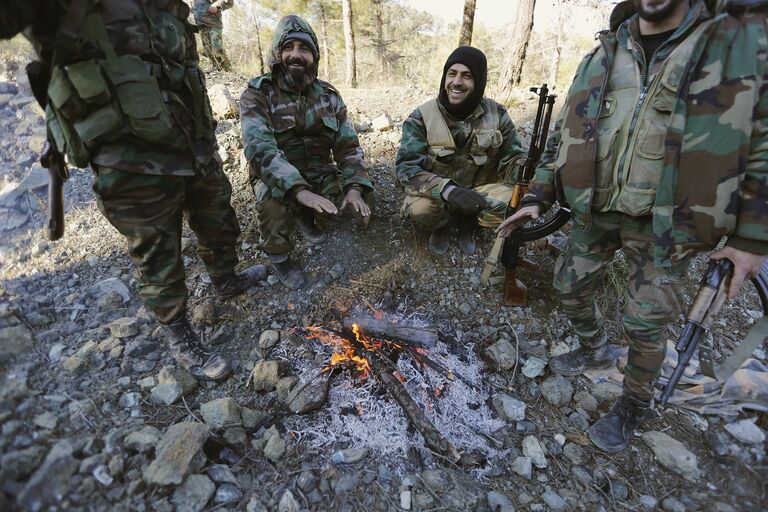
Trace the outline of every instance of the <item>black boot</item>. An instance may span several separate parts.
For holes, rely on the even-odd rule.
[[[594,369],[609,368],[616,363],[616,359],[609,344],[606,343],[597,349],[591,350],[583,346],[581,346],[577,349],[565,354],[554,357],[549,361],[549,366],[551,371],[557,374],[565,376],[574,376],[582,374],[585,370]]]
[[[311,244],[320,244],[326,241],[327,237],[326,233],[320,230],[316,225],[314,219],[314,214],[310,212],[303,212],[297,220],[297,225],[302,234],[307,242]]]
[[[471,217],[464,217],[459,219],[458,224],[458,246],[461,252],[468,255],[475,254],[476,248],[475,234],[477,227],[477,219],[473,216]]]
[[[450,228],[448,224],[431,232],[428,241],[428,247],[431,253],[437,256],[442,256],[448,251],[450,239]]]
[[[202,344],[198,336],[192,328],[185,316],[170,324],[162,326],[170,347],[171,354],[178,364],[187,370],[196,378],[202,380],[222,380],[230,373],[230,366],[224,358],[207,350]]]
[[[225,300],[244,292],[248,289],[261,283],[267,278],[268,274],[267,266],[262,265],[254,265],[239,273],[232,272],[229,274],[221,276],[210,276],[214,287],[215,292],[219,298]]]
[[[287,254],[278,254],[274,255],[268,254],[274,273],[283,285],[293,290],[301,288],[305,285],[307,281],[304,273],[302,267],[295,262],[291,260]]]
[[[625,448],[638,425],[647,417],[650,410],[650,404],[641,402],[623,395],[612,407],[610,411],[589,428],[588,433],[590,439],[597,447],[606,452],[611,453],[619,452]]]

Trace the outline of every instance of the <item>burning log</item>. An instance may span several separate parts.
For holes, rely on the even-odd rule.
[[[388,340],[399,342],[412,346],[416,345],[426,348],[433,348],[436,344],[438,339],[436,330],[423,328],[397,325],[384,319],[365,317],[352,317],[343,319],[343,325],[345,330],[351,332],[355,324],[359,326],[366,335],[372,338]]]

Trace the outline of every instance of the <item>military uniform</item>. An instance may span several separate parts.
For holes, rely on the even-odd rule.
[[[223,31],[222,11],[231,8],[234,4],[234,0],[194,0],[194,16],[195,22],[199,29],[205,55],[209,58],[214,66],[220,70],[231,71],[231,64],[224,48]],[[207,10],[212,6],[217,7],[219,12],[212,14]]]
[[[309,34],[317,47],[316,36],[307,23],[295,16],[289,16],[280,21],[273,40],[270,66],[273,71],[251,80],[241,98],[240,106],[245,156],[249,163],[249,175],[256,197],[259,225],[264,251],[273,257],[289,253],[293,247],[292,235],[297,220],[306,210],[293,199],[296,191],[304,188],[331,200],[338,208],[349,188],[355,188],[366,194],[374,189],[368,177],[358,137],[347,116],[347,109],[338,91],[332,85],[314,78],[306,90],[298,91],[282,76],[274,71],[280,61],[280,49],[286,36],[293,31]],[[321,224],[324,220],[322,214],[315,214]]]
[[[621,249],[630,264],[630,281],[623,323],[631,344],[624,382],[625,395],[647,404],[653,395],[652,382],[659,371],[665,354],[665,327],[680,314],[688,262],[697,252],[712,249],[725,235],[729,246],[755,254],[768,254],[768,165],[768,93],[766,88],[768,47],[764,15],[714,15],[703,0],[695,1],[682,23],[648,63],[641,50],[638,17],[621,17],[621,11],[632,3],[623,2],[614,13],[612,30],[600,34],[600,45],[582,61],[523,205],[537,203],[546,210],[556,198],[570,206],[576,222],[568,246],[556,265],[555,288],[584,346],[596,349],[606,344],[602,321],[594,300],[595,291],[616,250]]]
[[[491,99],[484,98],[467,119],[458,120],[449,114],[440,102],[431,100],[418,108],[403,123],[402,141],[397,155],[395,173],[406,194],[401,213],[411,218],[419,228],[430,232],[449,223],[451,207],[443,198],[442,193],[450,183],[473,189],[485,197],[487,206],[477,214],[478,222],[482,227],[496,227],[503,219],[513,189],[503,182],[511,182],[514,173],[525,157],[513,123],[505,108]]]

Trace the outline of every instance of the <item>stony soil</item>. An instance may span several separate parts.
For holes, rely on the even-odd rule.
[[[514,510],[755,510],[767,507],[765,443],[760,428],[751,444],[725,433],[726,420],[671,408],[660,412],[639,430],[664,432],[684,445],[666,444],[660,449],[671,457],[663,465],[650,448],[650,438],[635,438],[622,454],[604,455],[590,444],[583,431],[606,410],[616,395],[615,386],[594,386],[584,378],[556,379],[547,371],[530,379],[521,369],[531,357],[544,359],[577,343],[569,324],[559,310],[550,285],[554,260],[562,243],[563,235],[529,246],[529,257],[542,265],[540,271],[524,277],[530,288],[530,308],[502,307],[499,289],[482,289],[478,280],[493,237],[483,233],[478,254],[467,258],[454,247],[443,259],[429,256],[425,237],[398,216],[402,195],[393,178],[393,163],[400,136],[399,123],[431,93],[407,88],[341,90],[355,125],[366,129],[360,136],[377,190],[374,217],[365,231],[353,223],[333,229],[326,244],[312,247],[299,238],[297,250],[313,283],[306,289],[291,293],[275,282],[225,303],[214,299],[209,280],[195,254],[195,237],[189,230],[184,241],[191,316],[204,337],[235,364],[234,375],[222,384],[196,384],[165,354],[163,337],[140,303],[123,238],[101,217],[90,190],[92,172],[75,169],[65,187],[67,233],[59,242],[46,241],[44,172],[36,162],[45,134],[42,117],[22,79],[17,82],[12,69],[0,86],[0,170],[0,426],[0,509],[131,510]],[[380,305],[386,293],[442,331],[447,349],[479,355],[491,346],[499,356],[488,361],[484,378],[527,405],[526,413],[490,434],[500,454],[469,468],[432,457],[419,442],[404,452],[384,457],[372,446],[351,446],[343,437],[321,448],[310,447],[285,426],[297,420],[284,404],[297,359],[319,359],[311,349],[299,349],[289,329],[312,325],[333,326],[332,310]],[[260,250],[253,197],[241,164],[238,120],[221,118],[218,133],[226,170],[234,187],[233,204],[240,220],[242,266],[266,261]],[[761,309],[751,289],[723,312],[722,333],[714,336],[725,354]],[[618,259],[600,301],[616,344],[626,343],[617,321],[622,295],[622,263]],[[225,84],[236,98],[246,83],[244,76],[211,74],[210,84]],[[334,464],[331,455],[346,447],[357,451],[359,462]],[[254,364],[264,371],[262,391],[245,386]],[[385,132],[370,129],[371,121],[386,112],[395,125]],[[525,108],[513,113],[524,137],[532,112]],[[704,263],[699,260],[691,274],[691,291]],[[310,426],[318,410],[301,420]],[[268,376],[271,360],[280,373]],[[346,379],[336,374],[330,386]]]

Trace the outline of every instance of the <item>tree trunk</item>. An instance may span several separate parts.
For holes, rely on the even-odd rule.
[[[470,45],[472,40],[474,16],[476,4],[476,0],[465,0],[462,23],[460,31],[459,42],[459,46]]]
[[[323,56],[323,65],[320,74],[326,81],[330,81],[331,72],[330,63],[330,52],[328,43],[327,24],[327,16],[325,4],[323,1],[318,2],[321,21],[321,48]]]
[[[351,0],[342,0],[342,7],[343,27],[345,39],[346,65],[346,85],[353,88],[357,87],[356,64],[356,51],[353,27],[353,15],[352,11]]]
[[[500,81],[500,97],[503,102],[508,102],[514,89],[520,82],[522,70],[533,24],[535,6],[536,0],[519,0],[517,15],[514,25],[511,29],[510,39],[502,67],[502,73]]]
[[[550,73],[549,82],[552,88],[556,87],[557,83],[557,78],[559,70],[561,59],[563,40],[564,22],[563,7],[562,0],[555,0],[554,7],[558,13],[557,20],[555,46],[552,52],[552,61],[550,67]]]
[[[384,80],[386,69],[386,43],[384,39],[384,35],[383,28],[384,24],[383,11],[383,0],[373,0],[375,25],[375,33],[373,43],[377,56],[379,72],[379,79]]]

